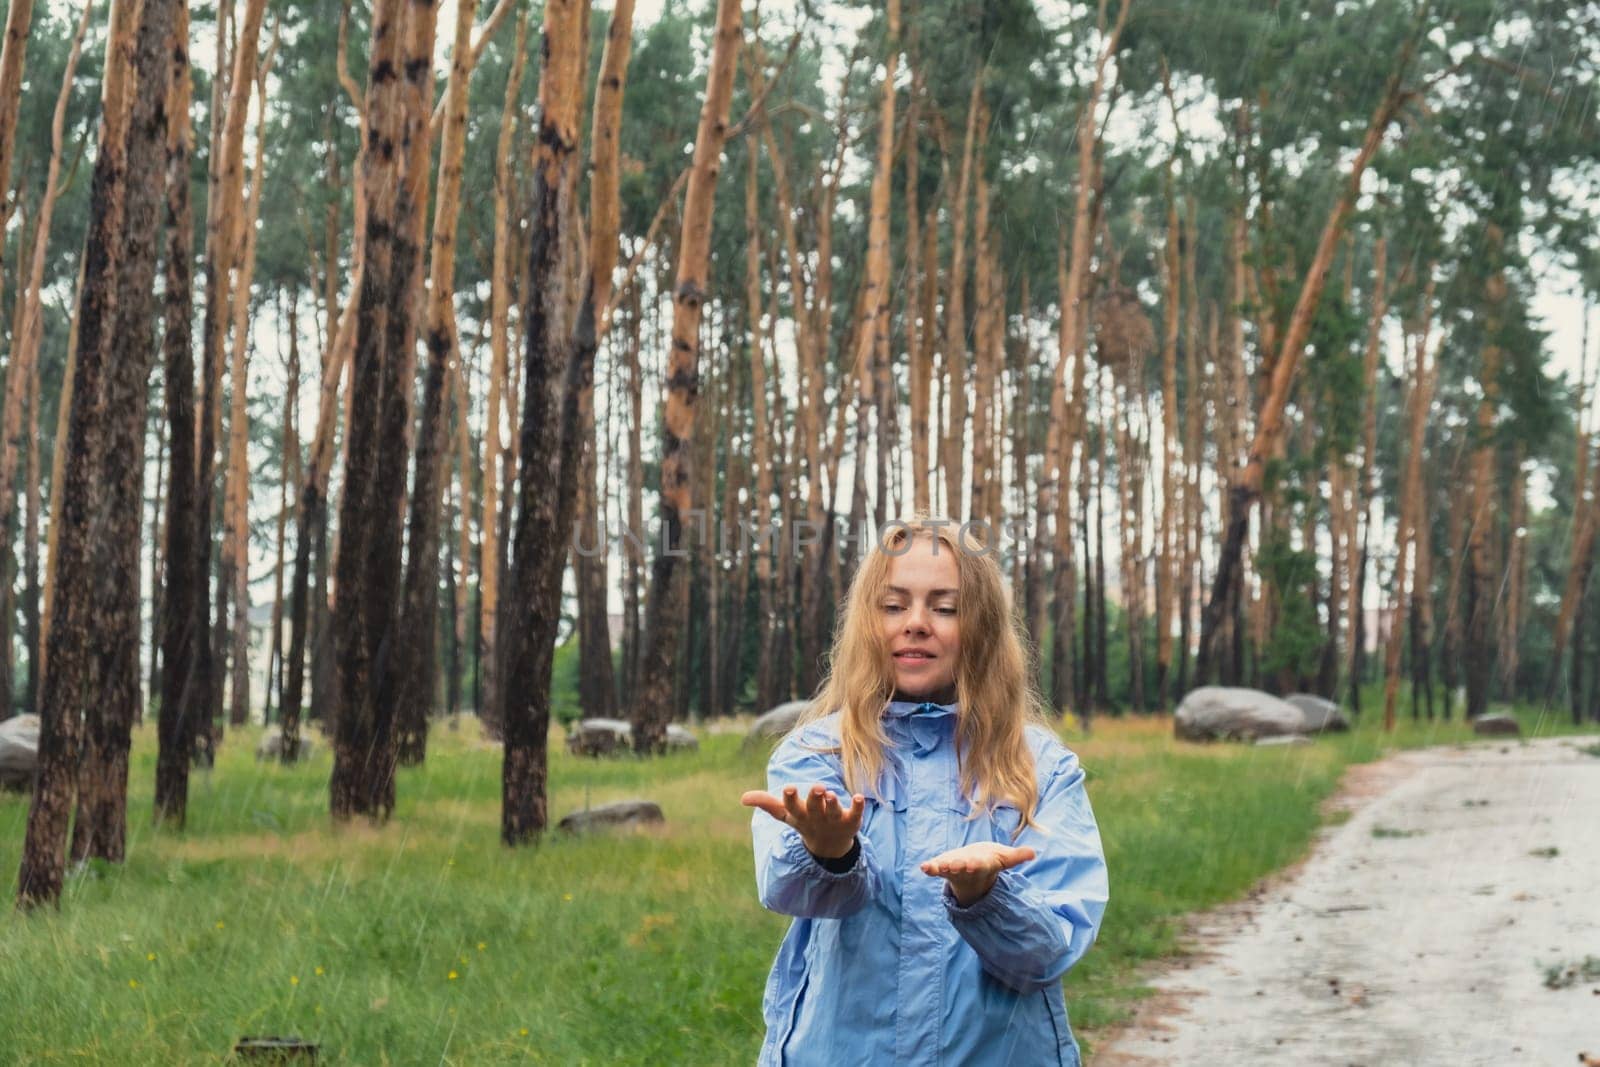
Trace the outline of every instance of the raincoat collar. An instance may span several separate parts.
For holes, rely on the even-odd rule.
[[[883,714],[886,724],[892,732],[910,736],[914,753],[923,755],[934,750],[953,734],[960,703],[939,704],[928,701],[919,702],[891,699],[886,705]]]

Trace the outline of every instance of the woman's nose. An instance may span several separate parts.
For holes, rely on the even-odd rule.
[[[907,612],[905,624],[906,631],[924,633],[928,630],[926,608],[919,606],[912,606]]]

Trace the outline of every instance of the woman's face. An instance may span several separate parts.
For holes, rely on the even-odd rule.
[[[958,605],[959,572],[953,548],[941,541],[920,536],[904,547],[902,554],[890,558],[887,586],[878,605],[886,644],[891,655],[898,697],[951,704],[956,698],[956,672],[960,647]]]

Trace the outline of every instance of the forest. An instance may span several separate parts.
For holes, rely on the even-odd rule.
[[[285,764],[317,728],[333,750],[325,809],[335,822],[389,819],[439,715],[470,712],[502,749],[499,840],[527,846],[547,831],[552,719],[621,718],[641,756],[664,751],[668,723],[711,721],[811,696],[824,674],[836,609],[872,530],[919,512],[991,530],[1035,654],[1044,707],[1077,722],[1168,711],[1197,684],[1322,693],[1363,716],[1478,717],[1496,703],[1544,704],[1577,724],[1600,720],[1600,463],[1591,306],[1600,290],[1600,5],[1539,0],[1189,0],[824,2],[496,0],[216,0],[9,1],[0,74],[4,400],[0,412],[0,715],[37,714],[40,746],[16,891],[23,906],[58,902],[70,862],[122,862],[130,820],[183,828],[196,803],[190,775],[248,721],[277,725]],[[128,811],[131,736],[147,718],[156,724],[153,811]],[[264,632],[264,683],[250,672],[256,627]]]

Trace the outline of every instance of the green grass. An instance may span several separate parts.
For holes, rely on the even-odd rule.
[[[588,839],[549,837],[535,849],[507,850],[498,844],[499,758],[469,720],[460,730],[435,729],[426,767],[401,772],[398,808],[389,826],[331,829],[326,816],[328,749],[293,770],[253,762],[254,729],[230,735],[213,770],[192,779],[189,828],[183,835],[149,826],[155,738],[149,724],[135,733],[127,863],[94,866],[70,879],[61,911],[0,916],[0,1028],[11,1063],[215,1063],[244,1035],[297,1035],[320,1042],[323,1063],[748,1064],[760,1046],[762,983],[788,920],[763,911],[755,899],[743,789],[761,781],[766,752],[742,753],[738,736],[704,736],[701,751],[648,762],[576,760],[557,750],[551,765],[553,818],[591,802],[645,795],[660,802],[669,820],[663,833]],[[1354,733],[1292,748],[1176,744],[1167,719],[1097,720],[1090,738],[1063,726],[1063,737],[1083,758],[1110,865],[1112,900],[1099,943],[1067,979],[1069,1010],[1086,1048],[1142,995],[1141,969],[1176,952],[1184,915],[1240,895],[1262,876],[1303,856],[1342,769],[1393,747],[1467,740],[1460,724],[1402,724],[1385,738],[1370,712]],[[27,798],[0,796],[0,867],[13,894]],[[1525,734],[1562,731],[1562,721],[1522,711]]]

